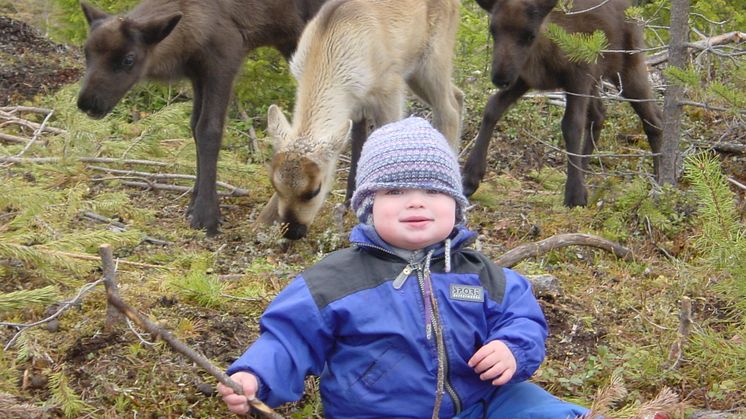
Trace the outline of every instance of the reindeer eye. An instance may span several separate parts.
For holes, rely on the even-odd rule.
[[[134,55],[133,53],[128,53],[122,60],[122,66],[126,68],[129,68],[133,66],[135,60]]]
[[[319,186],[316,190],[309,192],[307,192],[301,195],[300,198],[302,201],[307,202],[311,200],[319,194],[321,189],[321,188],[320,184]]]
[[[529,45],[533,42],[535,38],[535,34],[532,32],[524,32],[521,37],[521,42],[525,45]]]

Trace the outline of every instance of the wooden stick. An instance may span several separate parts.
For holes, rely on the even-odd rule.
[[[497,265],[510,268],[527,258],[540,256],[552,250],[568,246],[575,245],[589,246],[599,248],[614,253],[616,256],[629,261],[634,259],[632,252],[628,249],[618,244],[594,235],[586,234],[569,233],[556,235],[538,242],[521,245],[499,256],[495,262]]]
[[[195,180],[197,176],[186,174],[160,173],[155,173],[139,171],[116,169],[90,165],[86,167],[91,170],[100,171],[115,174],[119,174],[131,176],[138,176],[159,179],[178,179]],[[248,190],[237,187],[217,180],[216,185],[227,189],[231,191],[232,196],[245,196],[249,194]]]
[[[208,359],[179,340],[168,332],[134,310],[121,299],[115,281],[115,272],[111,246],[107,244],[102,244],[99,249],[105,274],[104,281],[108,302],[137,325],[151,334],[164,340],[177,352],[183,355],[207,371],[221,383],[231,388],[236,394],[243,395],[243,390],[241,386],[212,364]],[[247,399],[252,408],[269,418],[284,418],[257,398]]]
[[[67,252],[45,249],[45,251],[56,254],[70,257],[83,260],[97,260],[100,259],[92,255],[77,253]],[[171,269],[165,266],[137,262],[122,260],[117,261],[119,264],[128,265],[145,268]]]
[[[0,133],[0,140],[8,142],[27,144],[31,140],[26,138],[13,135],[10,134]],[[0,157],[0,161],[2,161],[1,159]]]
[[[0,107],[0,111],[11,113],[20,112],[29,112],[45,114],[49,113],[52,109],[35,107],[23,106],[6,106],[4,107]]]
[[[89,211],[83,211],[79,214],[81,218],[86,219],[97,222],[108,224],[117,228],[123,231],[127,229],[127,225],[118,221],[112,219]],[[148,242],[153,244],[164,245],[173,245],[173,242],[165,241],[148,236],[143,237],[143,241]]]
[[[677,369],[683,360],[684,356],[684,346],[690,333],[692,320],[691,317],[691,300],[688,296],[683,296],[680,304],[679,323],[679,327],[676,340],[672,345],[669,352],[669,369]]]
[[[688,47],[700,50],[707,50],[712,49],[712,47],[728,43],[739,43],[746,40],[746,33],[736,31],[718,35],[695,42],[687,44]],[[649,56],[646,60],[647,66],[655,66],[668,60],[668,49],[654,55]]]
[[[91,163],[112,163],[125,164],[148,165],[166,167],[172,165],[171,163],[161,162],[157,161],[143,160],[124,159],[97,157],[71,157],[70,160]],[[14,156],[0,156],[0,163],[6,162],[24,164],[24,163],[37,164],[54,163],[62,161],[64,158],[56,157],[19,158]],[[24,144],[30,140],[21,137],[9,136],[15,138],[13,141],[20,139]],[[0,133],[0,140],[3,135],[8,135]]]

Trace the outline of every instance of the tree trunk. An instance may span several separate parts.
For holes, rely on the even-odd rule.
[[[681,121],[681,102],[683,95],[683,87],[668,79],[664,101],[662,144],[658,180],[660,184],[676,185],[682,162],[679,148]],[[687,59],[688,23],[690,0],[671,0],[670,38],[669,53],[669,65],[684,69]]]

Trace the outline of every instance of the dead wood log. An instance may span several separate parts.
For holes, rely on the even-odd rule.
[[[710,50],[712,47],[730,43],[739,43],[746,40],[746,33],[736,31],[714,36],[695,42],[688,43],[684,45],[690,49],[705,50]],[[646,60],[647,66],[655,66],[663,63],[667,61],[669,57],[669,51],[667,49],[657,54],[649,56]]]
[[[600,237],[588,234],[569,233],[567,234],[559,234],[537,242],[521,245],[499,256],[495,262],[497,265],[511,268],[526,258],[540,256],[552,250],[573,245],[579,245],[599,248],[608,251],[625,260],[634,260],[632,252],[619,244]]]
[[[220,382],[234,390],[235,394],[243,394],[243,388],[214,365],[205,357],[179,340],[168,332],[137,312],[123,301],[120,297],[116,283],[113,253],[110,245],[102,244],[99,249],[105,275],[104,280],[108,303],[140,327],[156,337],[159,337],[169,344],[173,350],[185,356],[193,362],[207,371]],[[249,404],[253,409],[270,418],[284,418],[257,398],[247,399]]]

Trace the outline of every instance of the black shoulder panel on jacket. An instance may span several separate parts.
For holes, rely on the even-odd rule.
[[[502,268],[496,265],[483,254],[473,249],[465,249],[454,254],[454,259],[452,262],[452,272],[459,273],[478,273],[480,278],[481,285],[488,291],[489,298],[501,304],[505,294],[506,284],[506,280],[504,272]]]
[[[332,302],[359,291],[376,287],[387,280],[392,280],[403,270],[406,265],[405,261],[397,262],[386,262],[360,249],[354,248],[346,248],[329,254],[319,262],[300,274],[304,279],[319,309],[323,308]]]

